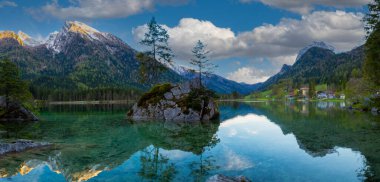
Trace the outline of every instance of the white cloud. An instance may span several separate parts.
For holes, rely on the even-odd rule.
[[[365,5],[371,2],[371,0],[238,0],[242,3],[260,2],[266,5],[272,6],[274,7],[283,9],[297,13],[304,14],[306,14],[313,10],[316,6],[327,6],[339,8],[352,7],[360,7]]]
[[[229,28],[215,26],[212,22],[190,18],[185,18],[181,19],[178,25],[174,27],[163,26],[168,30],[170,37],[169,43],[178,60],[189,60],[192,56],[191,50],[197,40],[201,40],[206,43],[211,51],[210,57],[214,60],[233,58],[260,59],[269,60],[273,65],[277,65],[275,69],[279,69],[282,64],[293,64],[298,51],[311,43],[315,41],[323,41],[335,47],[338,52],[347,51],[364,43],[365,34],[362,21],[363,14],[340,11],[329,12],[325,11],[317,11],[310,14],[302,16],[301,20],[293,19],[282,19],[277,25],[269,24],[264,24],[249,31],[241,32],[237,34]],[[240,82],[253,83],[262,81],[268,78],[268,74],[263,74],[263,71],[245,67],[229,74],[227,78]],[[141,40],[146,32],[146,25],[142,25],[133,30],[136,41]],[[270,70],[271,73],[278,70]]]
[[[225,163],[222,167],[226,170],[242,170],[254,167],[254,164],[244,157],[237,154],[233,151],[227,148],[226,148],[224,152],[225,154]]]
[[[63,19],[78,18],[89,19],[106,18],[127,17],[131,15],[137,14],[145,10],[149,10],[153,9],[155,4],[162,4],[169,5],[184,4],[189,0],[176,0],[178,1],[170,0],[71,0],[71,6],[63,7],[58,4],[58,0],[53,0],[52,2],[42,7],[42,12],[46,13],[55,17]]]
[[[314,41],[324,41],[336,47],[337,51],[347,51],[363,43],[365,35],[362,19],[363,14],[359,13],[349,13],[342,11],[331,12],[319,11],[308,15],[302,16],[302,20],[290,19],[282,19],[277,25],[267,24],[257,27],[250,31],[243,32],[236,34],[229,28],[216,27],[212,22],[189,18],[181,19],[178,25],[174,27],[169,27],[165,26],[170,36],[170,44],[178,59],[189,59],[191,56],[191,50],[197,40],[203,40],[207,45],[213,59],[220,59],[236,57],[261,58],[274,58],[284,57],[288,58],[294,56],[301,49]],[[146,30],[146,25],[136,27],[133,31],[136,41],[141,40]],[[285,61],[289,64],[289,59]]]
[[[264,72],[263,70],[259,70],[254,68],[247,67],[243,67],[241,68],[240,68],[234,72],[228,74],[227,77],[229,79],[238,82],[242,82],[251,84],[265,81],[272,75],[267,73],[269,72]]]
[[[216,27],[212,22],[206,21],[190,18],[183,18],[176,27],[170,27],[164,26],[168,31],[170,38],[169,42],[175,53],[177,58],[186,60],[190,59],[192,55],[191,51],[193,47],[198,40],[201,40],[206,43],[208,48],[211,52],[210,56],[215,59],[225,58],[231,56],[230,51],[242,46],[237,45],[235,33],[229,28],[224,28]],[[136,41],[141,40],[147,30],[146,25],[136,27],[133,31]]]
[[[17,7],[18,6],[15,2],[11,1],[8,1],[4,0],[5,1],[0,1],[0,8],[7,7],[7,6],[10,7]]]
[[[291,65],[293,64],[297,57],[297,54],[292,54],[294,55],[282,56],[270,58],[272,59],[272,63],[278,67],[280,67],[284,64]]]

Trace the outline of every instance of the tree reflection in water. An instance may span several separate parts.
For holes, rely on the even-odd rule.
[[[159,148],[151,146],[141,152],[140,160],[141,164],[141,169],[139,173],[141,177],[148,180],[167,181],[171,181],[174,177],[176,172],[174,163],[170,162],[168,157],[160,153]]]

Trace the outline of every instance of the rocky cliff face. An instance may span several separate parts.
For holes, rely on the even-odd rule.
[[[199,84],[193,81],[175,86],[169,84],[157,86],[147,93],[143,95],[139,102],[135,104],[128,114],[129,117],[134,120],[159,120],[183,122],[195,122],[208,121],[216,119],[219,117],[219,112],[215,101],[210,91],[207,91],[201,88]]]

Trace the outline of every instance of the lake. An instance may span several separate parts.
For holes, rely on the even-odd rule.
[[[25,152],[8,154],[0,157],[0,181],[139,181],[204,181],[209,177],[216,174],[231,176],[243,175],[254,181],[340,181],[344,182],[357,181],[380,181],[380,116],[375,116],[369,113],[350,112],[343,109],[345,103],[336,103],[320,102],[316,103],[258,102],[245,103],[233,102],[220,102],[221,115],[220,123],[202,124],[179,124],[160,122],[133,123],[125,118],[129,105],[93,105],[51,106],[42,110],[40,114],[41,121],[36,123],[0,125],[0,134],[3,141],[11,141],[17,139],[26,139],[51,142],[53,146],[29,150]]]

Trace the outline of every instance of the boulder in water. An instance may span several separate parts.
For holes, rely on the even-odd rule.
[[[180,85],[165,84],[156,86],[150,91],[144,94],[139,101],[139,102],[134,105],[128,114],[129,118],[136,120],[160,120],[182,122],[200,122],[209,121],[219,118],[219,113],[214,93],[202,87],[195,81],[191,81]]]
[[[15,102],[9,102],[7,107],[5,97],[0,97],[0,121],[38,121],[38,118],[31,112],[25,108],[20,104]]]

